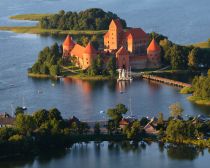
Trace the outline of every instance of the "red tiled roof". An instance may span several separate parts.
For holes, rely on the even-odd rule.
[[[122,119],[119,123],[119,125],[128,125],[129,123],[129,121],[125,119]]]
[[[76,44],[72,50],[71,53],[71,55],[77,56],[81,58],[83,57],[83,52],[84,54],[85,48],[84,47],[78,44]]]
[[[147,51],[153,51],[151,52],[156,51],[160,51],[160,47],[159,46],[154,39],[153,39],[150,44],[148,48],[147,47]]]
[[[128,29],[126,33],[127,33],[127,38],[131,38],[131,37],[135,39],[138,39],[148,37],[148,35],[140,28],[130,28],[132,29]]]
[[[84,53],[89,54],[96,54],[97,52],[93,46],[92,46],[90,42],[89,42],[84,51]]]
[[[73,41],[71,36],[69,35],[68,34],[63,44],[65,46],[70,46],[75,44]]]
[[[129,53],[123,46],[115,53],[118,55],[128,55]]]

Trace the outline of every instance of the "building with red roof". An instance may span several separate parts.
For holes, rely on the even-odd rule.
[[[97,52],[95,48],[93,47],[91,43],[87,43],[89,44],[85,47],[82,46],[78,44],[74,43],[74,42],[70,36],[68,35],[65,40],[63,44],[63,58],[67,59],[70,55],[70,57],[74,57],[75,64],[82,69],[86,69],[91,65],[92,61],[96,58]]]
[[[148,48],[149,40],[149,36],[145,31],[140,28],[130,28],[125,31],[124,31],[120,22],[120,20],[116,19],[118,20],[112,20],[110,24],[108,32],[104,35],[104,46],[105,46],[104,50],[109,52],[116,53],[117,62],[118,68],[126,67],[126,69],[130,66],[134,69],[140,69],[150,67],[159,67],[160,65],[160,48],[153,38],[151,43]],[[127,50],[126,56],[128,54],[128,58],[126,57],[126,60],[124,56],[125,54],[125,50]],[[123,48],[123,52],[119,52],[117,51],[122,51],[122,46]],[[122,62],[124,62],[123,64],[122,66]]]
[[[123,28],[119,19],[114,19],[116,20],[112,20],[109,26],[109,30],[105,33],[104,38],[104,51],[97,51],[90,43],[85,47],[75,43],[72,38],[68,35],[65,40],[63,44],[63,57],[68,59],[68,56],[75,57],[76,59],[76,65],[83,69],[87,69],[91,65],[92,61],[96,58],[97,53],[104,55],[104,62],[107,62],[108,58],[107,59],[107,54],[116,56],[116,63],[119,69],[124,69],[128,70],[129,66],[133,69],[153,68],[158,67],[161,65],[160,53],[161,51],[160,47],[154,39],[149,43],[150,39],[148,34],[140,28],[128,28],[127,30],[123,30]]]

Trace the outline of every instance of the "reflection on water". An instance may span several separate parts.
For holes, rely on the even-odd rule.
[[[106,142],[98,143],[92,142],[88,144],[86,143],[73,145],[71,148],[64,151],[50,151],[42,153],[34,158],[23,159],[13,160],[13,162],[6,161],[1,161],[0,168],[13,168],[17,167],[32,168],[38,167],[40,168],[44,168],[59,167],[66,168],[70,166],[79,167],[95,168],[96,167],[107,167],[114,168],[118,166],[125,168],[129,166],[134,167],[140,166],[145,168],[154,167],[159,167],[163,168],[172,167],[183,167],[188,166],[196,168],[200,166],[206,168],[200,165],[207,165],[208,161],[209,154],[207,150],[202,150],[191,146],[187,146],[177,145],[179,146],[171,145],[165,146],[164,144],[152,143],[151,142],[146,144],[129,142],[129,141],[115,143],[113,142]],[[202,160],[202,162],[199,161]]]

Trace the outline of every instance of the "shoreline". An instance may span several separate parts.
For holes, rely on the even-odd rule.
[[[191,102],[196,103],[194,104],[201,105],[210,106],[210,100],[204,99],[202,99],[198,97],[193,96],[190,96],[186,98]]]
[[[96,81],[114,80],[118,79],[116,77],[104,76],[98,76],[100,75],[94,76],[79,75],[75,75],[61,76],[52,76],[44,74],[40,74],[28,73],[28,75],[27,73],[28,77],[40,79],[50,79],[52,78],[57,79],[62,78],[77,79],[85,80]]]
[[[16,33],[26,33],[30,34],[47,35],[69,35],[67,34],[76,35],[102,35],[108,30],[69,30],[51,29],[44,29],[37,26],[0,26],[0,31],[10,31]]]

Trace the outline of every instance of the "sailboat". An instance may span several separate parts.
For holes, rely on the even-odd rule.
[[[132,81],[133,79],[131,76],[131,66],[129,71],[127,71],[124,69],[120,69],[119,72],[119,76],[117,80],[118,81]]]
[[[22,102],[23,100],[22,104],[22,108],[23,110],[27,110],[27,107],[25,105],[25,100],[23,96],[23,99]]]
[[[131,72],[131,65],[130,67],[130,75],[129,80],[132,81],[133,81],[132,75]]]

